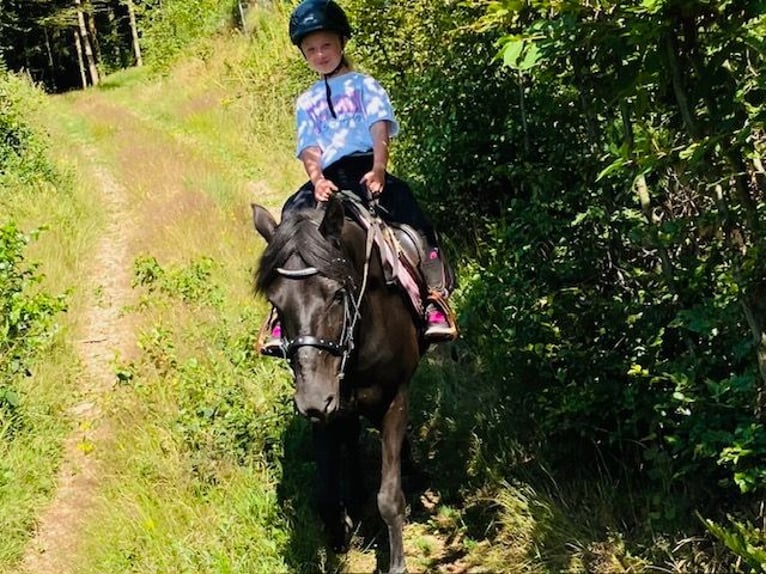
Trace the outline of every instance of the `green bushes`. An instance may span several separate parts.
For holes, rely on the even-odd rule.
[[[31,111],[38,105],[41,95],[34,90],[25,79],[8,73],[0,69],[0,187],[28,185],[34,180],[49,179],[53,177],[53,171],[45,154],[45,147],[41,139],[30,126],[28,120],[31,116]],[[0,206],[7,200],[7,193],[0,193]]]
[[[22,424],[19,408],[20,396],[14,383],[20,377],[26,376],[32,359],[51,335],[54,325],[53,320],[56,314],[65,308],[64,298],[51,296],[35,290],[35,286],[40,280],[36,265],[29,265],[24,260],[23,250],[31,237],[21,233],[14,224],[9,222],[0,226],[0,393],[0,418],[3,422],[0,433],[7,437],[20,428]]]
[[[183,53],[188,57],[188,50],[191,45],[210,36],[223,28],[222,24],[226,23],[234,12],[235,3],[230,0],[223,2],[215,0],[166,0],[162,2],[152,2],[144,9],[141,23],[142,35],[142,44],[145,50],[147,63],[157,70],[166,70]]]
[[[469,28],[482,12],[460,1],[391,3],[378,0],[353,0],[345,3],[350,9],[355,31],[351,53],[360,58],[362,67],[375,75],[390,92],[403,131],[394,147],[396,171],[407,175],[441,229],[476,229],[481,224],[476,218],[488,213],[498,214],[501,206],[507,204],[513,189],[521,185],[515,175],[524,169],[516,161],[521,140],[519,127],[515,122],[518,106],[514,96],[518,90],[512,78],[492,62],[496,52],[494,35]]]
[[[54,171],[47,157],[44,142],[28,123],[29,115],[40,95],[21,78],[0,71],[0,205],[3,209],[3,218],[0,222],[0,422],[0,433],[10,436],[23,425],[20,407],[20,396],[16,384],[20,377],[27,376],[32,361],[53,332],[55,315],[66,307],[63,296],[54,297],[43,292],[38,287],[41,277],[37,265],[28,263],[24,253],[28,243],[38,235],[39,230],[25,235],[11,217],[14,194],[33,188],[41,182],[53,179]]]
[[[404,128],[394,151],[399,173],[413,182],[440,228],[448,231],[461,255],[461,289],[457,296],[465,355],[473,357],[486,385],[494,388],[501,417],[477,431],[487,437],[523,438],[526,447],[564,476],[601,468],[645,480],[657,497],[638,519],[665,525],[677,518],[678,504],[706,505],[723,500],[747,507],[751,499],[735,495],[762,490],[766,458],[762,372],[765,270],[763,264],[764,177],[760,159],[765,145],[762,108],[764,47],[752,34],[763,27],[764,9],[751,3],[657,2],[597,9],[589,3],[415,2],[400,7],[376,0],[354,0],[355,52],[390,91]],[[498,461],[494,471],[509,473],[507,461]]]

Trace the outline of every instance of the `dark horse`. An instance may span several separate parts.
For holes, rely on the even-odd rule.
[[[403,545],[403,525],[405,517],[405,499],[402,489],[401,466],[408,415],[408,384],[416,369],[423,350],[414,316],[399,289],[386,283],[378,249],[361,226],[345,216],[342,202],[334,197],[324,207],[289,212],[280,224],[262,207],[253,204],[254,226],[268,243],[256,273],[256,290],[264,294],[275,307],[281,321],[286,354],[295,379],[294,401],[299,413],[311,420],[319,477],[319,509],[333,548],[339,552],[346,551],[351,532],[346,510],[361,500],[343,500],[340,491],[342,450],[356,457],[360,414],[381,431],[381,479],[377,499],[379,511],[388,528],[390,551],[390,573],[406,572]],[[346,479],[359,486],[359,475]]]

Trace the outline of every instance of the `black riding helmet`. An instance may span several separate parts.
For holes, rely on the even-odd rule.
[[[333,0],[304,0],[295,9],[290,17],[289,28],[290,37],[293,44],[299,47],[303,39],[311,33],[324,30],[337,32],[344,39],[350,38],[352,33],[348,19],[342,8]]]

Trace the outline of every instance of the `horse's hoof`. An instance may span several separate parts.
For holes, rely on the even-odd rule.
[[[333,553],[337,555],[342,555],[348,553],[349,549],[349,545],[347,544],[341,544],[337,545],[333,545],[332,548]]]
[[[348,514],[344,514],[342,527],[341,525],[342,532],[336,537],[331,546],[335,554],[346,554],[349,550],[351,541],[353,534],[353,529],[354,525],[352,520]]]

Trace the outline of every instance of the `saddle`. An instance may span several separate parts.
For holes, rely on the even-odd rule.
[[[343,196],[343,203],[346,215],[363,227],[367,233],[373,233],[372,240],[379,250],[384,273],[387,284],[397,286],[406,294],[412,310],[417,317],[422,317],[427,303],[432,302],[454,321],[454,313],[441,293],[428,289],[426,280],[421,271],[421,265],[427,258],[427,246],[419,234],[410,225],[387,222],[377,214],[374,206],[369,210],[355,194],[341,192]],[[455,279],[450,268],[445,264],[446,283],[449,290]]]

